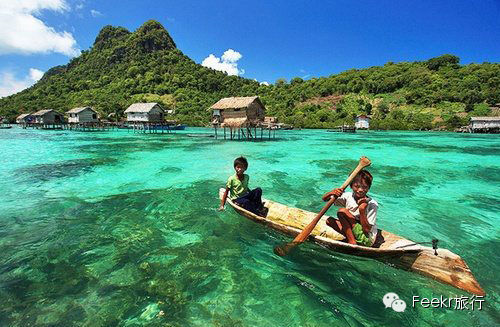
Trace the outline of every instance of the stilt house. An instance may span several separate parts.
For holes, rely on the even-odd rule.
[[[469,128],[472,133],[499,133],[500,131],[500,117],[471,117],[470,120]]]
[[[68,122],[71,123],[96,123],[100,120],[98,120],[98,116],[96,111],[90,107],[77,107],[79,108],[74,108],[68,111],[67,110],[68,118]]]
[[[38,111],[33,114],[34,119],[34,123],[41,124],[63,124],[64,122],[64,116],[60,113],[52,109],[45,109],[47,110],[42,110]]]
[[[358,129],[369,129],[370,117],[366,115],[360,115],[356,117],[355,123],[355,127]]]
[[[31,114],[20,114],[16,119],[16,123],[21,124],[31,123],[34,122],[34,116]]]
[[[247,127],[253,127],[263,123],[265,115],[265,108],[257,95],[252,97],[237,97],[223,98],[209,108],[212,110],[212,123],[214,126],[218,126],[234,128]]]
[[[127,122],[145,122],[143,123],[163,122],[165,115],[165,110],[157,103],[136,103],[129,106],[125,111],[127,115]]]

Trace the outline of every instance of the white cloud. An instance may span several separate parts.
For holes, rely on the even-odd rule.
[[[29,73],[30,78],[34,81],[37,81],[43,77],[44,72],[35,68],[30,68]]]
[[[47,25],[40,19],[36,17],[43,10],[48,10],[60,13],[70,10],[65,0],[0,0],[0,54],[17,53],[29,54],[36,53],[48,53],[53,52],[60,53],[70,56],[75,56],[80,53],[76,45],[76,41],[71,33],[65,31],[59,32],[52,27]]]
[[[224,53],[221,58],[216,57],[215,55],[211,54],[202,61],[202,66],[225,72],[229,75],[235,75],[237,76],[245,73],[243,69],[238,69],[238,65],[237,61],[241,59],[242,55],[238,52],[232,49],[227,49]]]
[[[42,77],[44,73],[40,70],[34,68],[30,68],[28,75],[18,80],[13,73],[8,71],[0,72],[0,98],[19,92],[34,84],[36,82]]]
[[[261,85],[268,86],[270,85],[267,81],[263,81],[258,83]],[[256,78],[252,79],[256,82],[258,82],[258,80]]]
[[[0,6],[0,11],[6,10],[12,12],[37,13],[44,9],[57,11],[60,12],[67,10],[69,10],[69,7],[65,1],[66,0],[2,0]]]
[[[232,49],[227,49],[229,50],[225,51],[222,57],[222,61],[225,62],[230,62],[234,63],[238,61],[238,60],[242,58],[242,56],[239,52],[235,51]]]
[[[93,10],[90,10],[92,16],[95,17],[103,16],[104,15],[100,12],[96,10],[92,9]]]

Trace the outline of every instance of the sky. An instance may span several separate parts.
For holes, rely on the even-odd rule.
[[[117,0],[0,0],[0,97],[16,93],[33,84],[51,67],[68,63],[71,58],[91,47],[100,29],[106,25],[122,26],[133,32],[149,19],[157,20],[165,27],[181,51],[199,64],[264,83],[272,83],[281,78],[289,80],[295,77],[306,79],[332,75],[347,70],[383,65],[388,62],[421,61],[444,54],[453,54],[461,58],[461,64],[489,62],[500,63],[500,0],[421,0],[417,1],[353,0],[308,1],[286,0],[225,1]]]

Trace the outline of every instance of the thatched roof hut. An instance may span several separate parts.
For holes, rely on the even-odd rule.
[[[208,109],[213,111],[213,123],[217,124],[221,123],[225,126],[236,128],[244,126],[254,126],[264,121],[265,112],[265,108],[258,96],[254,96],[250,97],[233,97],[220,99],[220,100]]]
[[[230,109],[241,109],[246,108],[250,106],[255,102],[259,103],[261,107],[264,107],[261,102],[258,96],[253,96],[251,97],[233,97],[225,98],[221,99],[213,105],[212,104],[211,109],[217,109],[221,110]]]

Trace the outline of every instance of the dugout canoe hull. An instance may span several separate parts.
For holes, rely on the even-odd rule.
[[[483,296],[486,294],[473,275],[467,264],[461,257],[446,249],[437,249],[437,256],[432,248],[419,245],[409,245],[415,242],[383,230],[379,229],[375,247],[368,247],[357,245],[352,245],[343,241],[344,237],[326,225],[326,219],[330,216],[324,216],[317,225],[307,240],[319,244],[331,250],[348,254],[376,259],[393,265],[401,269],[412,271],[474,294]],[[228,198],[227,202],[239,214],[249,219],[294,237],[299,234],[316,215],[315,213],[287,206],[267,199],[263,199],[264,204],[268,211],[266,218],[256,215],[238,206]],[[222,198],[225,189],[221,188],[218,197]]]

